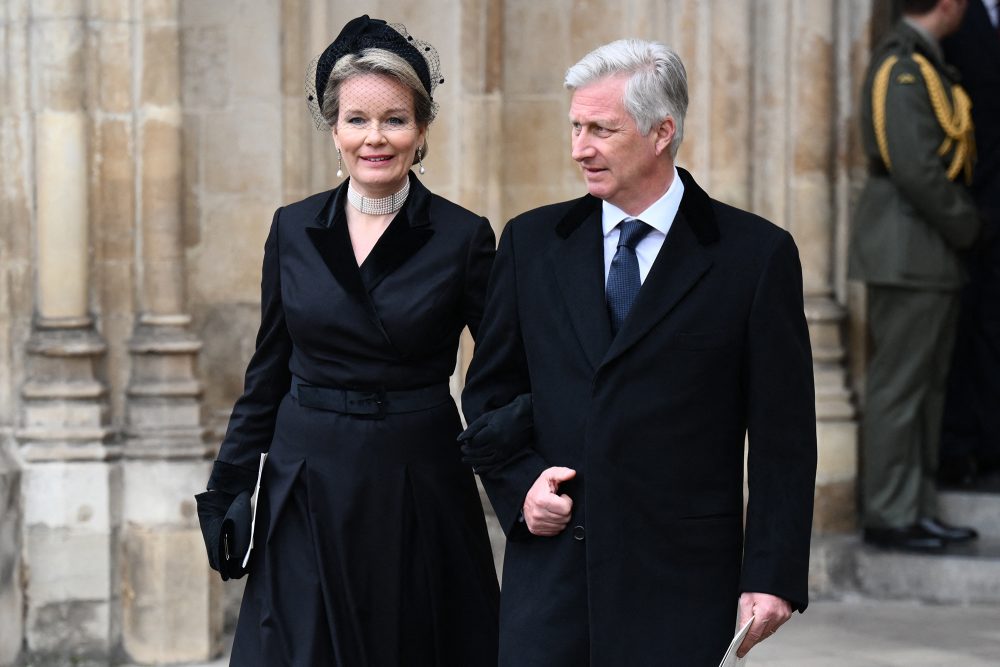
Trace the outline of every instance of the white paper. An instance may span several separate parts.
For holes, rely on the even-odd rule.
[[[749,620],[737,631],[720,663],[719,667],[731,667],[743,661],[741,660],[737,661],[736,652],[746,635],[753,622],[755,617],[751,616]]]
[[[256,484],[250,500],[252,511],[251,525],[250,542],[242,563],[242,568],[246,568],[253,548],[257,506],[257,501],[265,462],[268,454],[265,452],[260,455],[260,462]]]

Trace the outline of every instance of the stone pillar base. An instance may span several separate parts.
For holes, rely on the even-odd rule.
[[[22,426],[16,433],[22,458],[27,461],[109,460],[120,454],[120,446],[109,442],[111,431],[108,425],[107,389],[95,376],[96,361],[106,352],[106,344],[89,325],[83,328],[65,329],[36,328],[26,348],[30,356],[30,378],[22,388],[23,405]]]
[[[856,498],[857,463],[857,425],[851,393],[847,387],[843,333],[846,311],[830,297],[815,297],[807,299],[805,307],[813,350],[817,417],[817,446],[818,456],[813,529],[816,534],[851,532],[856,528],[857,505]]]
[[[115,589],[112,583],[116,565],[117,518],[112,508],[119,507],[120,471],[116,465],[100,461],[83,462],[39,462],[27,464],[23,472],[22,496],[25,509],[24,557],[30,568],[26,591],[26,645],[33,658],[59,658],[58,664],[74,664],[79,660],[110,655],[116,643],[117,627]]]
[[[221,653],[221,642],[223,617],[221,604],[222,583],[217,573],[209,569],[201,532],[198,528],[169,528],[161,526],[144,526],[128,523],[123,531],[123,648],[131,660],[143,664],[155,664],[185,662],[204,662]]]

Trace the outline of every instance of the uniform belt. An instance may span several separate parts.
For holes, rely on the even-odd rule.
[[[868,171],[870,176],[889,176],[889,171],[882,160],[878,159],[870,159],[868,163]]]
[[[382,419],[387,414],[394,414],[414,412],[435,407],[451,400],[449,385],[445,382],[414,389],[398,390],[387,390],[383,388],[368,390],[360,390],[319,386],[311,384],[297,376],[293,375],[290,391],[291,395],[301,406],[353,415],[366,416],[376,419]]]

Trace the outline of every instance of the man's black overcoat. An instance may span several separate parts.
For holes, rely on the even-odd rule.
[[[740,591],[766,592],[786,598],[800,611],[807,605],[807,572],[816,458],[815,415],[812,363],[797,250],[789,234],[765,220],[710,199],[682,169],[685,191],[679,212],[620,332],[613,339],[605,304],[600,201],[591,196],[530,211],[512,220],[502,236],[488,291],[485,314],[462,402],[469,421],[527,391],[533,395],[534,442],[482,479],[508,538],[501,597],[501,666],[716,665],[732,635]],[[545,467],[574,467],[578,477],[563,488],[575,499],[569,528],[556,537],[533,537],[519,519],[525,493]],[[749,430],[749,505],[743,530],[744,442]]]

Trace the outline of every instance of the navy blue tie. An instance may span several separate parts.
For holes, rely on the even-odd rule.
[[[606,296],[613,334],[617,334],[637,296],[641,285],[638,262],[635,250],[637,244],[653,229],[639,219],[625,219],[619,224],[620,230],[617,250],[610,267],[606,288]]]

